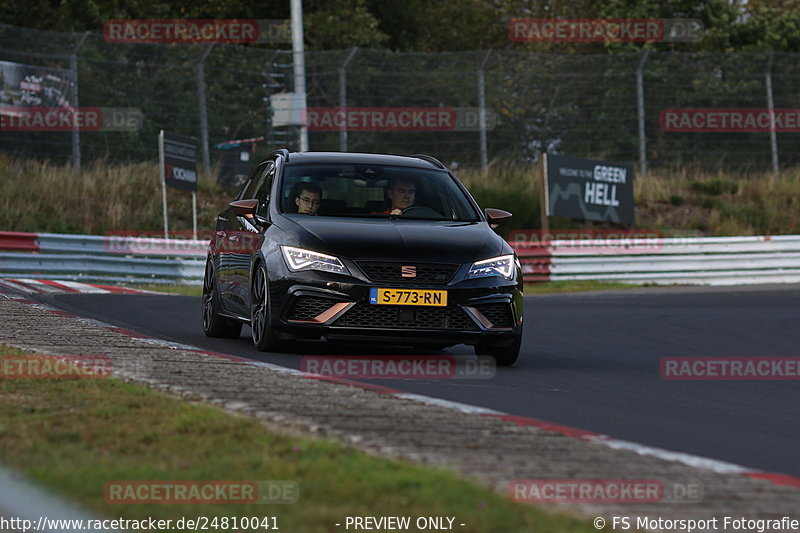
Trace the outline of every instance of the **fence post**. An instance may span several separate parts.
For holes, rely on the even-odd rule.
[[[303,31],[303,21],[302,0],[290,0],[290,10],[292,34],[293,67],[294,81],[294,92],[297,94],[300,101],[300,112],[303,124],[299,128],[299,147],[297,151],[304,152],[309,150],[309,142],[308,129],[306,124],[307,110],[306,76],[305,69],[305,57]]]
[[[775,125],[774,106],[772,83],[772,77],[771,73],[774,56],[774,52],[769,52],[768,59],[765,75],[767,98],[767,103],[770,116],[770,138],[773,174],[779,174],[779,158]]]
[[[340,152],[347,152],[348,148],[348,138],[346,114],[346,102],[347,98],[346,87],[346,69],[349,62],[351,61],[358,49],[357,47],[352,49],[347,57],[338,70],[339,80],[339,111],[345,113],[345,117],[342,123],[339,134],[339,146]]]
[[[649,55],[650,51],[646,49],[637,67],[636,73],[637,95],[638,128],[639,142],[639,159],[640,175],[644,176],[647,172],[646,144],[645,121],[644,95],[643,80],[643,71],[644,65]]]
[[[488,173],[488,155],[487,142],[486,119],[485,79],[484,69],[493,50],[488,50],[482,62],[478,71],[478,88],[479,110],[479,130],[481,167],[484,174]]]
[[[210,172],[210,160],[208,134],[207,111],[204,74],[204,63],[215,44],[213,43],[207,45],[200,58],[195,66],[196,74],[200,125],[203,166],[206,172]]]
[[[77,56],[78,52],[90,34],[88,31],[83,34],[74,48],[70,57],[70,67],[73,83],[73,93],[74,107],[77,111],[79,107],[79,94],[78,71]],[[80,131],[76,124],[72,129],[72,161],[73,169],[76,173],[80,172],[81,161],[80,142]]]

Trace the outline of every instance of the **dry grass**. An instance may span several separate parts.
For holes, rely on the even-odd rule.
[[[787,170],[776,176],[770,173],[741,175],[720,173],[711,174],[689,169],[675,171],[655,170],[645,176],[638,176],[634,182],[634,193],[636,201],[636,224],[638,228],[690,233],[709,236],[783,234],[800,234],[800,169]],[[542,173],[541,164],[532,164],[527,168],[501,163],[492,163],[487,174],[478,170],[464,169],[457,175],[471,190],[481,205],[508,209],[516,215],[511,228],[540,228],[539,199]],[[591,227],[591,223],[571,220],[559,217],[551,217],[549,223],[552,229]]]
[[[78,177],[69,166],[57,166],[48,161],[20,160],[0,155],[0,226],[1,230],[18,231],[101,234],[109,231],[132,230],[142,231],[163,229],[161,185],[157,165],[153,163],[142,163],[111,166],[98,163],[84,168]],[[212,230],[215,217],[223,208],[229,196],[218,187],[210,175],[201,174],[198,192],[198,227],[202,230]],[[170,230],[191,230],[191,193],[168,188],[168,206]]]
[[[79,178],[68,168],[46,162],[24,161],[0,155],[0,230],[100,234],[111,231],[158,231],[162,229],[161,190],[156,163],[144,163],[110,166],[99,163],[83,169]],[[800,169],[786,171],[776,177],[771,174],[754,175],[712,174],[685,169],[678,172],[658,170],[635,180],[637,228],[694,232],[705,235],[795,234],[800,232]],[[525,167],[496,160],[486,174],[478,169],[460,169],[457,173],[483,207],[496,207],[511,211],[515,216],[505,230],[538,228],[540,223],[539,196],[541,165],[533,164]],[[201,174],[198,195],[198,226],[200,231],[211,231],[216,216],[233,196],[218,187],[213,174]],[[180,231],[191,230],[191,195],[171,188],[168,192],[170,229]],[[551,229],[588,228],[588,223],[552,216],[549,222]]]
[[[795,234],[800,232],[800,170],[794,169],[775,176],[770,173],[742,176],[721,173],[713,175],[694,173],[688,170],[678,173],[655,172],[635,181],[635,196],[637,203],[637,225],[646,228],[696,230],[707,235],[742,235]]]

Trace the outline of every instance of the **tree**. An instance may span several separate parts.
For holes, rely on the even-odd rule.
[[[323,2],[315,2],[308,14],[304,14],[304,29],[305,39],[310,49],[342,49],[356,47],[381,48],[389,37],[378,29],[378,21],[368,9],[364,0],[327,0]]]
[[[752,0],[743,5],[739,22],[731,29],[730,40],[732,48],[739,50],[752,51],[767,51],[800,52],[800,0]]]

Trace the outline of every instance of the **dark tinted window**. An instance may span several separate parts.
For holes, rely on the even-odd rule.
[[[270,172],[274,170],[274,162],[270,161],[269,162],[260,164],[253,172],[247,181],[237,197],[237,199],[250,199],[255,198],[263,183],[265,178]]]
[[[270,194],[275,175],[275,164],[269,163],[263,173],[254,197],[259,200],[259,205],[257,209],[257,214],[264,217],[267,216],[268,207],[270,199]]]
[[[322,190],[322,198],[318,216],[354,216],[387,217],[391,204],[387,194],[390,184],[402,183],[405,188],[411,183],[415,192],[414,206],[403,211],[402,217],[438,220],[478,221],[479,215],[452,177],[445,171],[389,166],[371,165],[316,164],[312,165],[286,165],[280,191],[281,211],[291,214],[294,193],[302,182],[316,183]]]

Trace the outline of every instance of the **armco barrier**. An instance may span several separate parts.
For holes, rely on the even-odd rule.
[[[800,235],[784,236],[723,237],[701,238],[663,238],[632,245],[577,240],[556,240],[545,243],[517,241],[511,242],[521,261],[524,278],[527,282],[585,280],[591,280],[640,284],[690,284],[729,285],[767,283],[800,283]]]
[[[640,284],[693,284],[726,285],[762,283],[800,283],[800,236],[774,236],[693,238],[661,238],[630,246],[618,243],[610,244],[576,240],[557,240],[546,243],[511,242],[521,260],[524,278],[527,282],[582,280],[609,281]],[[181,283],[192,284],[202,282],[208,241],[125,236],[121,235],[99,236],[0,232],[0,277],[115,282]]]
[[[0,232],[0,250],[15,250],[34,251],[38,250],[37,235],[29,233],[9,232]]]
[[[144,283],[166,283],[197,284],[202,283],[208,240],[170,239],[116,235],[107,236],[0,232],[0,278],[32,278],[62,280]]]

